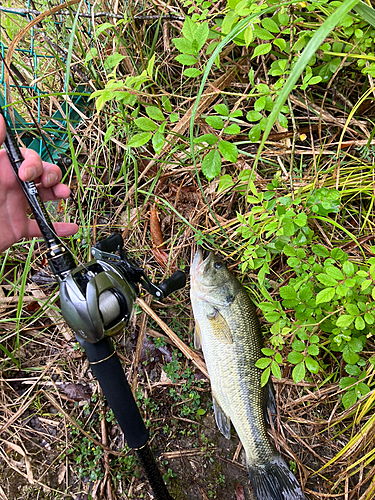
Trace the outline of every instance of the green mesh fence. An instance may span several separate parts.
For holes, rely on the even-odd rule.
[[[76,61],[82,58],[82,54],[72,58],[69,86],[65,82],[66,64],[68,56],[68,48],[76,11],[66,10],[47,16],[25,32],[16,45],[11,57],[10,78],[6,82],[6,69],[3,58],[0,63],[0,105],[4,107],[12,104],[9,114],[13,128],[22,144],[37,151],[45,161],[57,161],[63,157],[69,147],[67,131],[68,122],[73,136],[79,135],[79,124],[83,116],[90,115],[88,78],[84,75],[86,68]],[[43,3],[28,0],[24,9],[14,8],[14,2],[0,6],[0,49],[4,60],[18,34],[42,13],[53,7],[60,5],[59,1]],[[91,39],[91,4],[86,2],[80,5],[80,18],[77,17],[75,35],[88,46]],[[30,111],[41,129],[40,131],[31,119]]]

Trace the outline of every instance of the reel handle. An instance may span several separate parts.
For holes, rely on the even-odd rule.
[[[161,289],[165,297],[171,294],[179,289],[184,288],[186,284],[186,275],[183,271],[179,270],[174,273],[167,279],[159,284],[157,288]]]

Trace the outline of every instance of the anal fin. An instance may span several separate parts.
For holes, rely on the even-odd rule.
[[[270,425],[270,418],[268,410],[270,410],[272,420],[274,424],[276,424],[277,406],[276,407],[275,394],[273,384],[271,378],[269,380],[264,388],[264,400],[263,409],[265,421]]]

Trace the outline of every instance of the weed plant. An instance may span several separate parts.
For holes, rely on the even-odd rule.
[[[359,1],[266,2],[230,0],[216,3],[190,0],[180,3],[143,5],[147,12],[157,12],[158,18],[136,19],[143,11],[131,1],[120,18],[85,20],[72,11],[58,29],[55,20],[48,16],[35,36],[51,57],[41,66],[42,112],[47,122],[58,98],[65,105],[77,92],[77,83],[84,83],[94,107],[79,124],[68,123],[71,163],[64,178],[72,187],[72,199],[59,205],[55,218],[78,221],[82,229],[69,243],[78,259],[88,261],[92,243],[116,230],[123,234],[129,254],[149,271],[156,283],[171,273],[174,264],[187,269],[195,240],[219,252],[248,289],[259,310],[266,341],[259,364],[265,384],[271,375],[275,383],[281,419],[274,438],[281,449],[290,451],[292,470],[303,479],[308,497],[370,500],[374,494],[374,393],[375,253],[371,237],[374,226],[374,54],[375,18],[371,7]],[[27,413],[32,390],[38,391],[38,407],[31,406],[39,419],[51,419],[48,400],[40,390],[54,392],[46,382],[63,383],[83,377],[88,384],[93,384],[82,354],[59,315],[57,289],[43,259],[43,246],[37,241],[19,243],[0,257],[0,339],[2,376],[7,384],[2,425],[10,421],[8,441],[20,431],[12,419],[17,409],[18,379],[41,376],[30,391],[19,395]],[[126,336],[117,338],[117,349],[135,382],[137,402],[146,421],[167,482],[182,495],[181,470],[185,470],[192,494],[215,498],[234,496],[237,473],[216,468],[222,457],[205,428],[212,413],[207,381],[203,381],[191,363],[159,336],[136,368],[131,366],[142,312],[137,308],[134,324]],[[58,400],[61,407],[73,420],[68,430],[61,415],[54,416],[64,451],[72,443],[69,453],[58,450],[56,462],[68,466],[64,483],[56,484],[56,491],[68,488],[71,471],[75,490],[91,491],[107,480],[108,454],[81,430],[99,436],[102,431],[96,394],[84,408],[68,400]],[[144,479],[127,448],[109,458],[112,484],[117,492],[150,499],[150,492],[137,489]],[[193,344],[187,291],[182,291],[162,304],[155,301],[151,306],[187,345]],[[149,210],[156,206],[168,255],[166,262],[157,261],[149,231]],[[27,22],[8,14],[4,26],[7,45]],[[108,411],[104,421],[114,441],[113,450],[124,449],[113,415]],[[16,50],[12,59],[27,81],[32,80],[29,59]],[[13,101],[19,112],[26,115],[26,105],[36,110],[36,95],[30,92],[23,102],[13,89]],[[191,461],[172,454],[196,449],[194,470]],[[149,332],[164,333],[150,320],[141,334]],[[36,431],[27,423],[23,436],[36,440]],[[44,35],[65,49],[65,53],[42,41]],[[168,11],[184,18],[161,18]]]

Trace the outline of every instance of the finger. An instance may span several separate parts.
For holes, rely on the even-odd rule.
[[[43,186],[47,188],[53,186],[61,182],[62,174],[60,168],[56,165],[44,162],[43,163],[43,172],[41,177],[40,180]]]
[[[0,145],[2,145],[5,139],[6,133],[6,128],[4,119],[0,114]]]
[[[19,169],[18,174],[21,180],[28,182],[35,180],[40,177],[43,173],[43,166],[42,161],[40,157],[35,150],[29,149],[21,148],[21,152],[24,160]]]
[[[70,195],[70,191],[69,187],[63,184],[58,184],[50,188],[46,188],[40,185],[38,187],[38,191],[43,202],[44,201],[48,201],[64,199],[68,198]]]
[[[68,223],[60,222],[58,223],[54,223],[53,226],[55,231],[58,236],[63,237],[69,236],[73,235],[77,233],[79,229],[79,225],[72,223]],[[40,237],[41,233],[36,221],[34,220],[29,220],[28,223],[26,233],[24,237],[28,238],[35,237]]]

